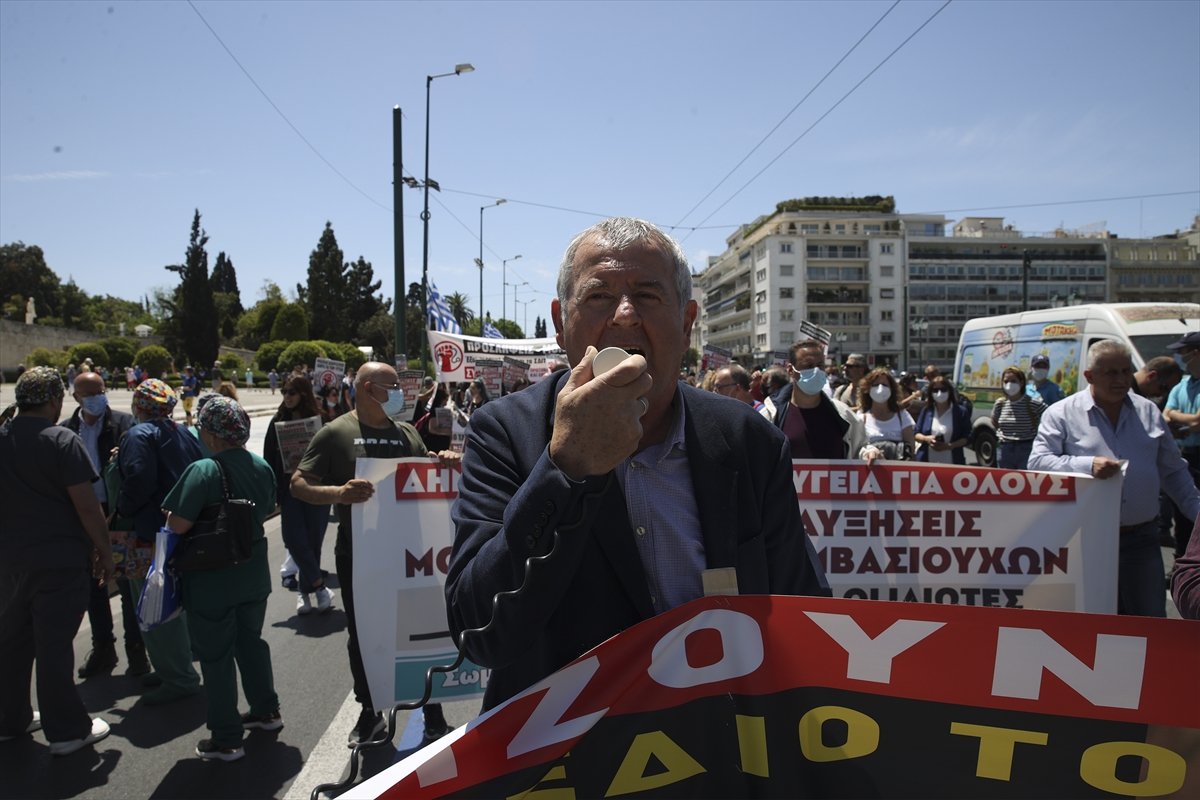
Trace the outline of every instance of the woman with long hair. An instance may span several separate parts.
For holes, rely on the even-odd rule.
[[[1026,470],[1033,442],[1036,436],[1041,415],[1046,406],[1039,394],[1028,394],[1026,377],[1023,371],[1015,367],[1009,367],[1004,370],[1001,377],[1003,395],[996,400],[991,415],[991,419],[996,430],[998,445],[997,467]]]
[[[271,419],[264,443],[264,456],[274,471],[277,483],[276,495],[281,511],[282,538],[298,569],[297,613],[303,615],[316,610],[323,614],[331,608],[334,593],[325,586],[324,574],[320,568],[322,547],[330,512],[330,505],[312,505],[294,498],[290,491],[291,472],[284,463],[276,428],[276,423],[322,416],[310,382],[306,376],[292,374],[284,381],[282,390],[283,400],[276,413]]]
[[[916,460],[933,463],[965,465],[964,447],[968,444],[971,430],[971,415],[958,401],[957,393],[946,377],[939,374],[931,379],[928,385],[928,399],[916,419],[914,438],[920,447],[916,454]]]
[[[863,377],[858,387],[859,407],[857,415],[866,428],[868,443],[861,452],[861,456],[869,462],[881,457],[899,460],[909,458],[915,446],[914,433],[914,422],[910,414],[899,406],[899,386],[886,367],[878,367]]]

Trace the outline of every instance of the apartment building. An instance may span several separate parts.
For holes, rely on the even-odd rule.
[[[797,340],[800,322],[806,319],[831,331],[830,357],[840,359],[850,352],[866,352],[876,364],[899,365],[904,351],[906,316],[904,312],[905,242],[908,236],[941,237],[947,220],[941,215],[905,215],[893,213],[891,198],[810,198],[778,204],[776,212],[741,227],[726,240],[727,251],[709,259],[708,267],[697,279],[701,341],[730,350],[741,363],[768,363],[774,351],[785,350]]]
[[[1148,239],[1131,239],[1115,238],[1109,241],[1110,257],[1109,292],[1114,301],[1127,302],[1179,301],[1200,302],[1200,215],[1194,219],[1191,229]]]

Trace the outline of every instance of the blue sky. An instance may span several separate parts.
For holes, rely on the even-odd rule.
[[[476,72],[436,79],[432,87],[431,175],[444,189],[431,200],[430,276],[444,293],[458,291],[479,304],[479,208],[505,197],[507,204],[484,211],[484,309],[524,323],[548,312],[559,256],[572,235],[604,215],[633,215],[674,227],[697,270],[725,247],[724,237],[787,198],[810,195],[893,194],[901,212],[1002,215],[1027,233],[1103,223],[1120,236],[1155,235],[1189,227],[1200,203],[1200,2],[951,2],[893,2],[335,2],[26,2],[0,1],[0,241],[40,245],[52,269],[89,291],[132,298],[175,281],[162,267],[183,259],[193,210],[200,208],[212,258],[222,249],[233,259],[247,306],[269,279],[292,291],[328,219],[349,261],[364,255],[393,296],[392,106],[403,107],[405,172],[423,177],[425,77],[469,61]],[[405,196],[406,282],[419,279],[421,259],[420,191]],[[519,254],[506,275],[528,306],[501,305],[501,261]],[[779,122],[882,16],[874,30],[786,120]],[[925,27],[847,97],[847,93],[926,21]],[[779,123],[778,129],[717,189],[718,183]]]

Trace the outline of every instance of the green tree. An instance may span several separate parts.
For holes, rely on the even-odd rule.
[[[134,326],[141,324],[148,324],[157,327],[158,322],[140,301],[133,301],[108,295],[92,295],[86,297],[81,329],[91,331],[113,334],[117,333],[123,323],[128,334],[132,334]]]
[[[280,357],[290,344],[290,342],[284,341],[272,341],[263,343],[257,350],[255,361],[261,371],[268,371],[273,368],[278,368],[280,363]],[[285,369],[290,370],[292,365],[288,365]]]
[[[505,319],[492,322],[505,338],[525,338],[521,329],[515,322]]]
[[[60,287],[60,295],[61,301],[59,317],[62,327],[81,329],[84,316],[87,294],[79,288],[71,276],[68,282]]]
[[[281,354],[276,366],[280,372],[290,372],[295,364],[303,364],[310,368],[314,366],[316,358],[323,357],[328,357],[325,350],[312,341],[298,341],[290,344]]]
[[[106,366],[112,366],[110,353],[101,344],[94,342],[83,342],[75,345],[68,350],[69,356],[69,363],[81,364],[90,357],[95,367]]]
[[[535,325],[534,338],[547,338],[547,320],[539,316],[535,318]]]
[[[309,313],[309,329],[312,337],[334,340],[350,339],[351,320],[348,314],[348,295],[347,266],[343,260],[343,252],[338,246],[331,222],[327,222],[317,246],[310,255],[307,279],[307,285],[297,284],[297,295]]]
[[[158,377],[171,368],[172,360],[170,352],[160,345],[149,345],[137,351],[133,361],[142,368],[145,376]]]
[[[122,369],[127,366],[133,366],[137,348],[135,342],[131,339],[123,337],[110,337],[99,342],[105,349],[109,356],[109,361],[105,364],[112,369]]]
[[[60,370],[65,369],[68,362],[68,355],[66,351],[60,350],[56,351],[48,348],[37,347],[27,355],[24,362],[27,367],[42,366],[49,366]]]
[[[389,311],[391,300],[385,300],[382,295],[375,294],[381,286],[381,281],[374,280],[372,264],[360,256],[357,261],[350,265],[347,277],[347,288],[348,310],[351,322],[351,334],[348,339],[362,339],[362,327],[378,313]]]
[[[391,358],[394,354],[395,322],[394,316],[386,310],[380,310],[359,326],[358,344],[371,346],[374,350],[376,359],[391,362]]]
[[[274,317],[274,321],[269,337],[270,341],[295,341],[310,339],[310,327],[308,317],[304,307],[298,303],[291,303],[283,306]]]
[[[463,329],[465,334],[469,325],[475,321],[475,317],[468,306],[469,298],[461,293],[457,292],[444,297],[447,306],[454,318]],[[474,329],[479,330],[480,324],[474,324]]]
[[[61,302],[59,277],[47,266],[42,249],[35,245],[28,246],[18,241],[0,246],[0,298],[5,308],[5,315],[22,322],[24,319],[26,300],[31,297],[35,300],[35,311],[39,317],[59,317]]]
[[[227,379],[233,377],[240,377],[245,368],[245,364],[239,356],[228,352],[224,352],[219,355],[218,360],[220,361],[223,372]]]
[[[236,322],[244,312],[237,283],[236,271],[232,262],[222,250],[218,255],[210,279],[218,320],[218,326],[222,337],[230,341],[236,334]]]
[[[182,350],[188,360],[195,364],[210,364],[215,361],[219,345],[218,329],[212,290],[209,280],[208,257],[205,247],[208,240],[207,234],[200,226],[201,216],[197,208],[193,219],[190,239],[184,265],[165,267],[171,271],[178,272],[181,277],[174,317],[178,325],[178,333]]]

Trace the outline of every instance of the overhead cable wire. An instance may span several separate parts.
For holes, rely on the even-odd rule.
[[[944,214],[994,210],[1009,210],[1040,207],[1132,200],[1137,200],[1200,194],[1200,188],[1191,191],[1173,192],[1139,195],[1045,202],[1032,203],[1017,205],[1007,205],[951,209],[915,213],[939,213]]]
[[[378,201],[359,187],[344,174],[318,150],[316,146],[299,130],[260,85],[213,28],[191,0],[187,0],[188,4],[224,50],[256,89],[264,98],[280,117],[320,160],[348,185],[372,203],[390,212],[390,208]]]
[[[899,4],[901,0],[896,0],[876,21],[777,123],[715,186],[690,209],[683,216],[672,228],[676,229],[682,226],[683,222],[717,191],[804,103],[887,17]]]
[[[719,206],[698,224],[702,225],[723,208],[754,182],[847,99],[941,13],[953,0],[947,0],[942,5],[836,102],[778,154]],[[683,240],[688,239],[689,233]]]

